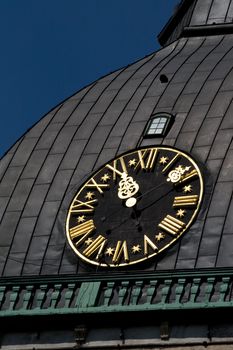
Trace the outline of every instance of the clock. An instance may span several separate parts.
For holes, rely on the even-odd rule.
[[[88,178],[77,191],[69,207],[66,222],[66,231],[68,242],[75,254],[87,263],[108,268],[113,268],[138,264],[153,258],[170,247],[188,230],[196,218],[203,198],[203,177],[197,164],[191,156],[175,148],[157,146],[159,147],[145,147],[125,153],[108,162]]]

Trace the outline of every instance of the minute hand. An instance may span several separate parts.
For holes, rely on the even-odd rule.
[[[145,192],[136,198],[138,198],[138,199],[142,198],[148,194],[160,188],[161,187],[165,186],[165,184],[167,188],[167,183],[162,182],[161,184],[160,182],[160,184],[156,186],[151,188],[151,189],[146,192]],[[169,191],[169,193],[172,189],[173,191],[173,186]]]
[[[146,209],[150,207],[156,203],[158,201],[167,195],[172,191],[173,191],[173,188],[170,188],[170,189],[161,195],[159,196],[161,197],[157,198],[151,203],[145,207],[143,208],[139,208],[137,209],[141,212]],[[147,192],[147,193],[151,192],[157,188],[162,186],[160,183],[160,186],[156,186],[158,187],[152,189],[152,190]],[[144,196],[146,194],[145,192]]]

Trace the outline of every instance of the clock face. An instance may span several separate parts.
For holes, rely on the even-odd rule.
[[[188,155],[183,152],[173,148],[163,147],[147,147],[126,153],[109,162],[91,176],[79,189],[70,206],[67,217],[66,226],[67,238],[72,249],[79,257],[88,263],[110,268],[135,264],[152,258],[172,245],[179,237],[185,233],[196,218],[203,196],[203,181],[201,173],[195,161]]]

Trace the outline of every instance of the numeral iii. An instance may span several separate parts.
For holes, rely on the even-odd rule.
[[[197,195],[191,195],[189,196],[184,196],[176,197],[174,198],[173,207],[196,207],[198,202],[199,196]]]

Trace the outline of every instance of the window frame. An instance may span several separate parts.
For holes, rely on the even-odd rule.
[[[157,113],[152,115],[149,120],[144,131],[143,138],[158,138],[165,137],[168,133],[174,121],[174,116],[168,113],[161,112],[163,113]],[[148,133],[154,121],[160,118],[165,118],[166,120],[166,121],[162,130],[162,133],[154,133],[150,134]],[[156,130],[156,129],[157,128],[153,129]],[[158,127],[157,129],[159,129]]]

